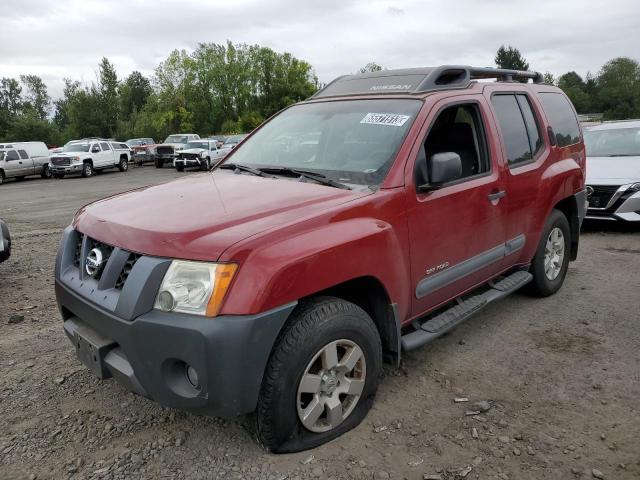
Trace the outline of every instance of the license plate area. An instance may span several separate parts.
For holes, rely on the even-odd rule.
[[[104,360],[107,353],[116,346],[115,342],[87,328],[79,327],[74,334],[74,344],[76,348],[76,353],[80,361],[95,375],[102,380],[111,377],[111,373],[106,367]]]

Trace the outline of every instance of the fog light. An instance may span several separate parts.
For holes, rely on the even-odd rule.
[[[200,387],[198,374],[195,368],[190,365],[187,365],[186,370],[186,376],[189,382],[193,387],[198,388]]]

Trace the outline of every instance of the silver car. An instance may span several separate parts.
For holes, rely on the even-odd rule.
[[[586,218],[594,219],[630,221],[640,222],[640,120],[629,121],[611,122],[588,128],[584,133],[587,157],[587,171],[586,186],[589,204]]]

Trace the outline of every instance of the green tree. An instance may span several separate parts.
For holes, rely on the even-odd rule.
[[[122,83],[119,88],[120,106],[120,116],[125,119],[130,117],[134,112],[138,112],[142,110],[152,92],[151,82],[138,71],[133,71]]]
[[[558,79],[557,86],[563,90],[573,103],[578,113],[592,113],[592,97],[589,96],[586,91],[586,85],[583,79],[574,70],[561,75]]]
[[[517,70],[524,71],[529,70],[529,65],[518,49],[510,46],[505,47],[503,44],[497,51],[494,61],[498,68]]]
[[[596,82],[598,90],[598,99],[605,119],[626,119],[640,116],[640,66],[637,61],[626,57],[619,57],[611,60],[604,65],[597,76]]]
[[[364,66],[359,69],[358,73],[368,73],[375,72],[383,70],[383,67],[378,64],[374,62],[369,62]]]
[[[40,76],[34,75],[21,75],[20,78],[25,90],[23,105],[23,109],[32,111],[36,118],[41,120],[45,120],[49,113],[51,105],[51,99],[47,92],[47,88]]]
[[[99,65],[98,76],[98,83],[92,90],[92,95],[97,95],[99,99],[100,113],[104,121],[100,126],[101,136],[110,137],[114,135],[116,129],[118,117],[118,83],[117,74],[114,67],[105,56],[103,57]]]
[[[544,75],[543,83],[547,85],[553,86],[557,83],[553,74],[549,72],[546,72]]]

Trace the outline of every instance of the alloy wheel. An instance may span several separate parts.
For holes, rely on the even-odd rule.
[[[325,432],[333,429],[340,425],[353,411],[359,400],[364,389],[366,377],[366,361],[363,351],[355,342],[345,339],[340,339],[329,343],[317,352],[307,366],[299,383],[297,394],[297,408],[298,416],[304,427],[313,432]]]
[[[561,272],[565,253],[565,240],[563,232],[559,227],[555,227],[550,232],[545,246],[544,267],[546,277],[550,280],[555,280]]]

